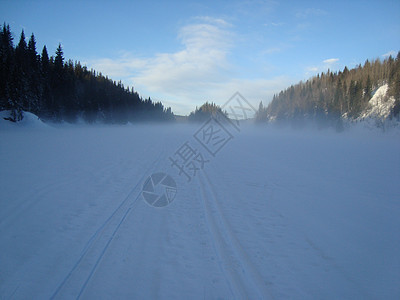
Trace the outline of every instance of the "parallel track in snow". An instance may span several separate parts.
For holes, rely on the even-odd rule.
[[[118,206],[90,237],[86,243],[80,255],[71,269],[57,287],[49,299],[63,298],[63,296],[71,297],[79,300],[84,293],[90,281],[118,231],[128,215],[134,211],[139,201],[141,194],[141,187],[147,175],[149,176],[161,159],[164,154],[165,150],[163,150],[147,169],[141,178],[136,184],[128,193],[126,197],[122,200]]]
[[[206,173],[202,172],[199,176],[199,180],[200,192],[207,223],[216,255],[221,269],[224,274],[232,293],[232,297],[236,299],[273,299],[272,295],[268,289],[256,267],[252,263],[245,250],[240,243],[228,222],[225,218],[220,206],[218,197],[214,187]]]

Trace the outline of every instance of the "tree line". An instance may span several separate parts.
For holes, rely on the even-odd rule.
[[[46,45],[43,48],[41,54],[37,54],[35,37],[32,32],[27,44],[24,31],[22,30],[18,44],[14,46],[12,33],[9,26],[4,23],[0,28],[0,110],[11,110],[11,120],[18,121],[23,118],[23,111],[31,112],[46,121],[60,122],[64,121],[72,123],[80,119],[90,123],[96,122],[113,123],[123,123],[147,120],[167,121],[173,120],[174,116],[170,108],[165,108],[161,102],[154,102],[149,98],[143,100],[133,88],[125,87],[120,81],[116,82],[99,73],[71,60],[65,61],[62,47],[60,43],[54,55],[49,57]]]
[[[212,102],[211,103],[207,101],[202,105],[198,108],[197,106],[195,110],[196,111],[191,112],[188,117],[188,121],[193,122],[203,122],[210,118],[212,116],[217,116],[218,114],[223,115],[227,117],[227,113],[223,111],[222,111],[221,107]]]
[[[384,84],[388,84],[388,92],[387,97],[394,97],[396,102],[389,116],[399,118],[400,106],[400,51],[395,59],[391,56],[383,60],[377,59],[372,61],[366,60],[363,66],[361,64],[350,70],[346,66],[343,71],[333,72],[329,70],[325,73],[323,72],[305,82],[301,82],[286,89],[275,95],[269,105],[264,107],[261,102],[256,117],[257,121],[280,121],[301,122],[305,120],[315,120],[322,122],[337,124],[345,118],[353,120],[360,116],[361,112],[367,108],[368,104],[375,90]]]

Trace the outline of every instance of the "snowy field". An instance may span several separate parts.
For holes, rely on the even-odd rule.
[[[68,126],[53,128],[33,122],[24,126],[6,125],[3,121],[0,125],[0,299],[321,299],[400,299],[400,135],[375,132],[294,131],[247,127],[234,134],[232,139],[213,156],[192,136],[201,126],[170,125],[126,126]],[[176,180],[177,193],[172,203],[162,208],[155,208],[143,201],[142,188],[148,176],[156,172],[165,172]],[[195,173],[189,182],[187,177],[170,163],[185,141],[203,155],[203,168]]]

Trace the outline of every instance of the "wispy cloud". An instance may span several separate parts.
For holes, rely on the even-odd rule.
[[[212,101],[219,105],[223,105],[235,92],[239,91],[253,106],[257,108],[260,101],[267,105],[268,100],[272,99],[273,95],[286,88],[292,83],[289,77],[280,76],[272,79],[264,79],[260,78],[254,79],[245,79],[235,78],[219,82],[209,86],[200,93],[200,97],[193,92],[189,94],[189,99],[181,97],[166,98],[168,100],[153,98],[157,100],[162,100],[166,105],[174,107],[174,112],[177,114],[186,114],[189,112],[194,110],[195,106],[199,106],[206,101]]]
[[[227,55],[233,44],[233,34],[229,29],[231,25],[222,19],[207,17],[196,17],[194,22],[182,27],[178,33],[178,38],[184,49],[171,53],[160,53],[150,57],[138,57],[131,53],[121,53],[116,59],[106,58],[89,60],[85,63],[111,77],[128,79],[136,88],[142,87],[146,94],[150,94],[154,92],[173,97],[186,96],[200,88],[217,83],[225,79],[231,67],[227,60]]]
[[[318,72],[319,68],[314,66],[311,66],[306,68],[307,73],[313,72],[314,73]]]
[[[317,8],[305,8],[307,9],[302,9],[297,11],[295,14],[295,15],[297,18],[306,19],[310,17],[317,16],[323,16],[327,14],[328,13],[324,10]]]
[[[161,93],[168,97],[182,97],[188,100],[198,94],[204,94],[205,90],[227,79],[228,74],[232,68],[227,59],[228,53],[232,46],[233,40],[233,34],[228,30],[229,24],[220,19],[215,19],[205,18],[198,22],[184,26],[179,32],[178,37],[184,47],[181,51],[170,53],[162,53],[148,59],[139,73],[131,78],[132,82],[140,86],[145,87],[148,92],[152,92]]]
[[[118,59],[100,59],[90,62],[90,66],[113,77],[122,77],[145,97],[150,96],[156,100],[160,100],[173,107],[175,113],[184,114],[189,112],[206,101],[213,101],[222,105],[234,92],[239,91],[246,97],[255,104],[262,100],[266,101],[278,90],[284,88],[288,82],[281,78],[268,80],[260,79],[237,79],[235,75],[238,69],[229,59],[229,55],[235,45],[237,37],[231,24],[223,19],[207,17],[198,17],[193,19],[191,23],[180,28],[177,36],[182,48],[178,51],[169,53],[160,53],[149,57],[141,58],[129,53],[123,53]],[[279,51],[279,49],[272,49],[271,51]]]
[[[231,27],[232,25],[230,23],[225,20],[221,18],[215,18],[208,16],[196,16],[198,17],[194,17],[193,19],[203,23],[207,23],[216,25],[226,27]]]
[[[313,75],[316,73],[324,72],[328,70],[329,69],[334,69],[338,67],[339,58],[330,58],[324,60],[320,63],[316,65],[310,66],[306,68],[306,75],[308,76]]]
[[[323,60],[323,63],[327,65],[332,65],[339,61],[339,59],[337,58],[329,58],[331,59],[327,59]]]
[[[121,52],[119,57],[115,59],[107,58],[103,58],[84,61],[83,63],[88,65],[108,76],[111,78],[122,78],[131,76],[139,69],[145,67],[147,63],[147,59],[142,59],[135,57],[130,53],[126,52]]]
[[[264,23],[263,25],[267,27],[274,27],[274,28],[283,26],[286,24],[283,22],[271,22],[269,23]]]
[[[392,50],[382,55],[383,58],[389,58],[390,56],[395,57],[396,57],[397,53],[396,51]]]

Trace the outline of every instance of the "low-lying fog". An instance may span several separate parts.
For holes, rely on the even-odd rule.
[[[212,122],[200,124],[100,126],[73,125],[53,126],[33,122],[25,126],[7,125],[2,121],[0,131],[0,298],[166,298],[245,298],[394,299],[400,297],[400,203],[399,193],[400,171],[400,135],[398,130],[383,131],[352,128],[339,133],[332,129],[325,130],[280,128],[242,123],[237,126]]]

